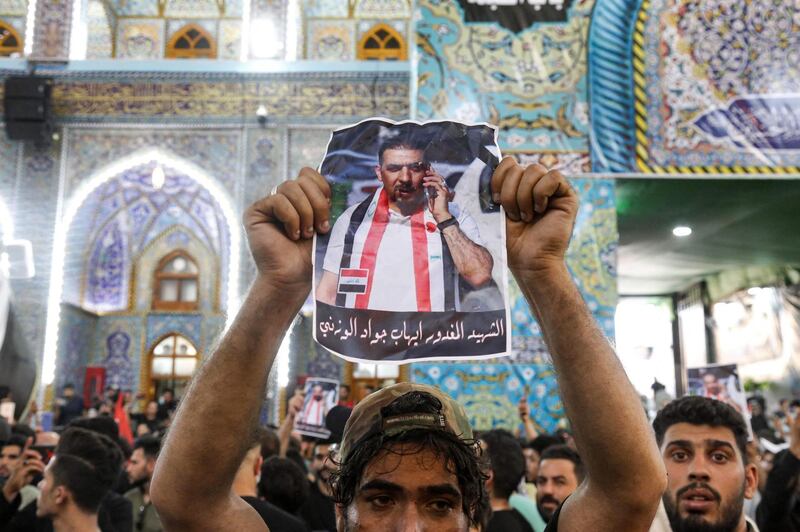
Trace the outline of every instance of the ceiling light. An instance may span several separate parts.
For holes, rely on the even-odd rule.
[[[687,226],[675,226],[672,231],[673,235],[677,237],[686,237],[692,234],[692,229]]]

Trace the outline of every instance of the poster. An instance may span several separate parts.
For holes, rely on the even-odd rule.
[[[470,125],[449,121],[420,123],[372,119],[333,132],[320,171],[333,187],[332,228],[329,234],[316,236],[314,258],[314,340],[349,361],[401,363],[420,360],[467,359],[497,356],[507,353],[509,341],[504,216],[491,199],[490,178],[499,160],[495,129],[485,124]]]
[[[728,364],[726,365],[712,365],[687,369],[688,391],[690,395],[701,396],[726,402],[746,418],[749,426],[749,413],[746,398],[739,375],[737,364]]]
[[[336,380],[314,377],[308,377],[305,382],[303,406],[296,417],[294,430],[301,434],[323,439],[327,439],[330,435],[330,431],[326,427],[325,419],[330,409],[338,404],[339,384]]]

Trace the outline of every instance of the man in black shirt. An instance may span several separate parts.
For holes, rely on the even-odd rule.
[[[800,413],[794,414],[789,413],[788,418],[790,433],[789,437],[790,447],[775,456],[772,469],[769,473],[761,502],[756,510],[756,519],[761,532],[800,532]]]
[[[512,434],[504,430],[492,430],[482,435],[481,440],[482,446],[489,460],[489,474],[485,484],[489,496],[492,514],[485,532],[533,532],[531,527],[523,516],[509,504],[509,498],[520,483],[525,473],[525,458],[520,444]]]
[[[238,496],[255,510],[272,532],[307,532],[308,530],[302,520],[266,501],[258,498],[257,487],[262,464],[260,435],[256,432],[237,472],[232,487],[233,493]]]
[[[334,505],[331,495],[329,481],[331,474],[335,470],[335,466],[330,456],[331,443],[320,441],[314,444],[312,459],[310,467],[315,479],[309,482],[309,495],[299,512],[306,523],[313,532],[323,531],[336,532],[336,521]]]
[[[602,335],[574,283],[564,260],[578,209],[578,196],[561,173],[536,164],[523,169],[509,156],[498,165],[491,178],[492,201],[505,209],[507,261],[543,332],[553,360],[566,413],[570,418],[589,479],[563,504],[561,529],[599,532],[646,529],[652,521],[666,485],[665,469],[639,399],[606,338]],[[234,476],[247,449],[240,436],[255,426],[271,366],[284,336],[310,292],[312,280],[312,240],[315,233],[329,233],[331,187],[317,171],[304,167],[296,180],[285,181],[269,196],[255,203],[245,212],[244,223],[258,273],[231,327],[195,378],[169,432],[150,491],[167,530],[264,530],[259,516],[230,493]],[[463,408],[436,389],[409,389],[397,384],[394,390],[373,393],[356,407],[345,429],[335,496],[338,514],[337,530],[386,531],[400,526],[463,531],[483,523],[483,482],[468,422],[464,423]]]

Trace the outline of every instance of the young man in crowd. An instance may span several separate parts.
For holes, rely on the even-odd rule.
[[[652,521],[666,483],[664,467],[637,395],[608,342],[597,327],[566,267],[565,256],[577,212],[578,197],[561,174],[538,165],[522,168],[510,157],[501,161],[492,177],[493,200],[505,207],[508,263],[540,324],[556,369],[564,407],[571,420],[589,479],[563,504],[548,526],[553,531],[645,531]],[[194,379],[178,411],[156,468],[151,493],[167,530],[264,530],[263,520],[240,499],[232,496],[232,482],[248,448],[241,435],[256,426],[268,374],[284,335],[310,292],[312,273],[312,236],[330,230],[330,186],[318,172],[304,167],[297,180],[283,182],[273,194],[248,208],[244,221],[258,274],[237,316],[219,346]],[[476,447],[462,407],[436,390],[401,384],[373,394],[358,404],[345,428],[335,488],[339,530],[386,531],[407,528],[464,531],[483,522],[485,503]],[[597,401],[597,389],[603,389],[603,401]]]
[[[800,456],[800,413],[793,414],[789,413],[787,417],[789,428],[789,448],[777,454],[774,458],[772,468],[767,478],[761,501],[756,511],[756,521],[762,532],[800,532]]]
[[[521,446],[511,433],[500,429],[488,431],[481,436],[482,447],[488,459],[488,475],[485,484],[491,507],[491,517],[486,528],[486,532],[533,532],[532,527],[519,511],[511,507],[509,499],[520,484],[525,472],[525,461]]]
[[[62,435],[53,457],[46,466],[35,451],[29,450],[24,452],[22,465],[16,469],[14,474],[3,490],[3,499],[0,503],[0,528],[7,530],[47,530],[52,528],[55,532],[68,531],[95,531],[101,529],[98,516],[101,503],[110,491],[117,477],[123,456],[117,446],[106,437],[83,428],[68,428]],[[39,485],[41,493],[37,502],[36,517],[40,520],[25,527],[14,519],[19,502],[18,494],[9,500],[10,491],[5,490],[12,481],[29,483],[36,473],[44,476]]]
[[[137,530],[143,532],[159,532],[163,530],[158,514],[150,499],[149,488],[156,462],[160,451],[161,443],[160,439],[154,436],[147,435],[139,438],[134,442],[133,451],[126,467],[126,471],[131,486],[130,490],[125,493],[125,497],[131,502],[133,511],[135,525]]]
[[[12,471],[21,465],[26,444],[26,438],[18,434],[12,434],[6,442],[0,445],[0,488],[4,485],[11,475]],[[23,508],[37,499],[39,492],[37,488],[29,484],[25,484],[19,491],[21,497],[20,508]]]
[[[333,459],[330,454],[331,444],[325,441],[320,441],[314,444],[310,468],[314,478],[309,481],[309,495],[299,512],[312,531],[323,531],[334,532],[336,528],[335,510],[329,481],[332,474],[336,469]]]
[[[583,465],[579,455],[575,450],[564,444],[547,447],[542,453],[538,466],[536,482],[537,492],[536,496],[538,512],[545,522],[550,522],[555,512],[572,493],[578,488],[584,477]]]
[[[250,443],[251,447],[247,450],[235,476],[232,487],[232,493],[240,498],[254,509],[260,518],[272,531],[299,532],[308,532],[303,521],[269,502],[258,498],[258,485],[263,461],[261,454],[260,434],[256,431]],[[262,479],[266,482],[277,479]],[[239,532],[244,532],[251,529],[245,528]],[[276,482],[282,482],[278,478]],[[193,527],[186,530],[194,530]]]
[[[752,498],[758,483],[756,467],[748,463],[746,446],[748,435],[747,425],[741,414],[724,402],[704,397],[688,396],[673,401],[658,413],[653,423],[656,437],[668,475],[669,483],[662,499],[671,530],[675,532],[713,531],[718,532],[750,532],[759,530],[745,518],[743,508],[744,500]],[[670,530],[656,521],[651,530]]]

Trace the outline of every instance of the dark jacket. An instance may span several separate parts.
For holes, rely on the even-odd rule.
[[[800,480],[800,461],[791,451],[785,450],[776,455],[773,463],[773,467],[768,477],[762,499],[756,511],[756,522],[761,532],[800,532],[800,500],[798,500],[798,480]]]

